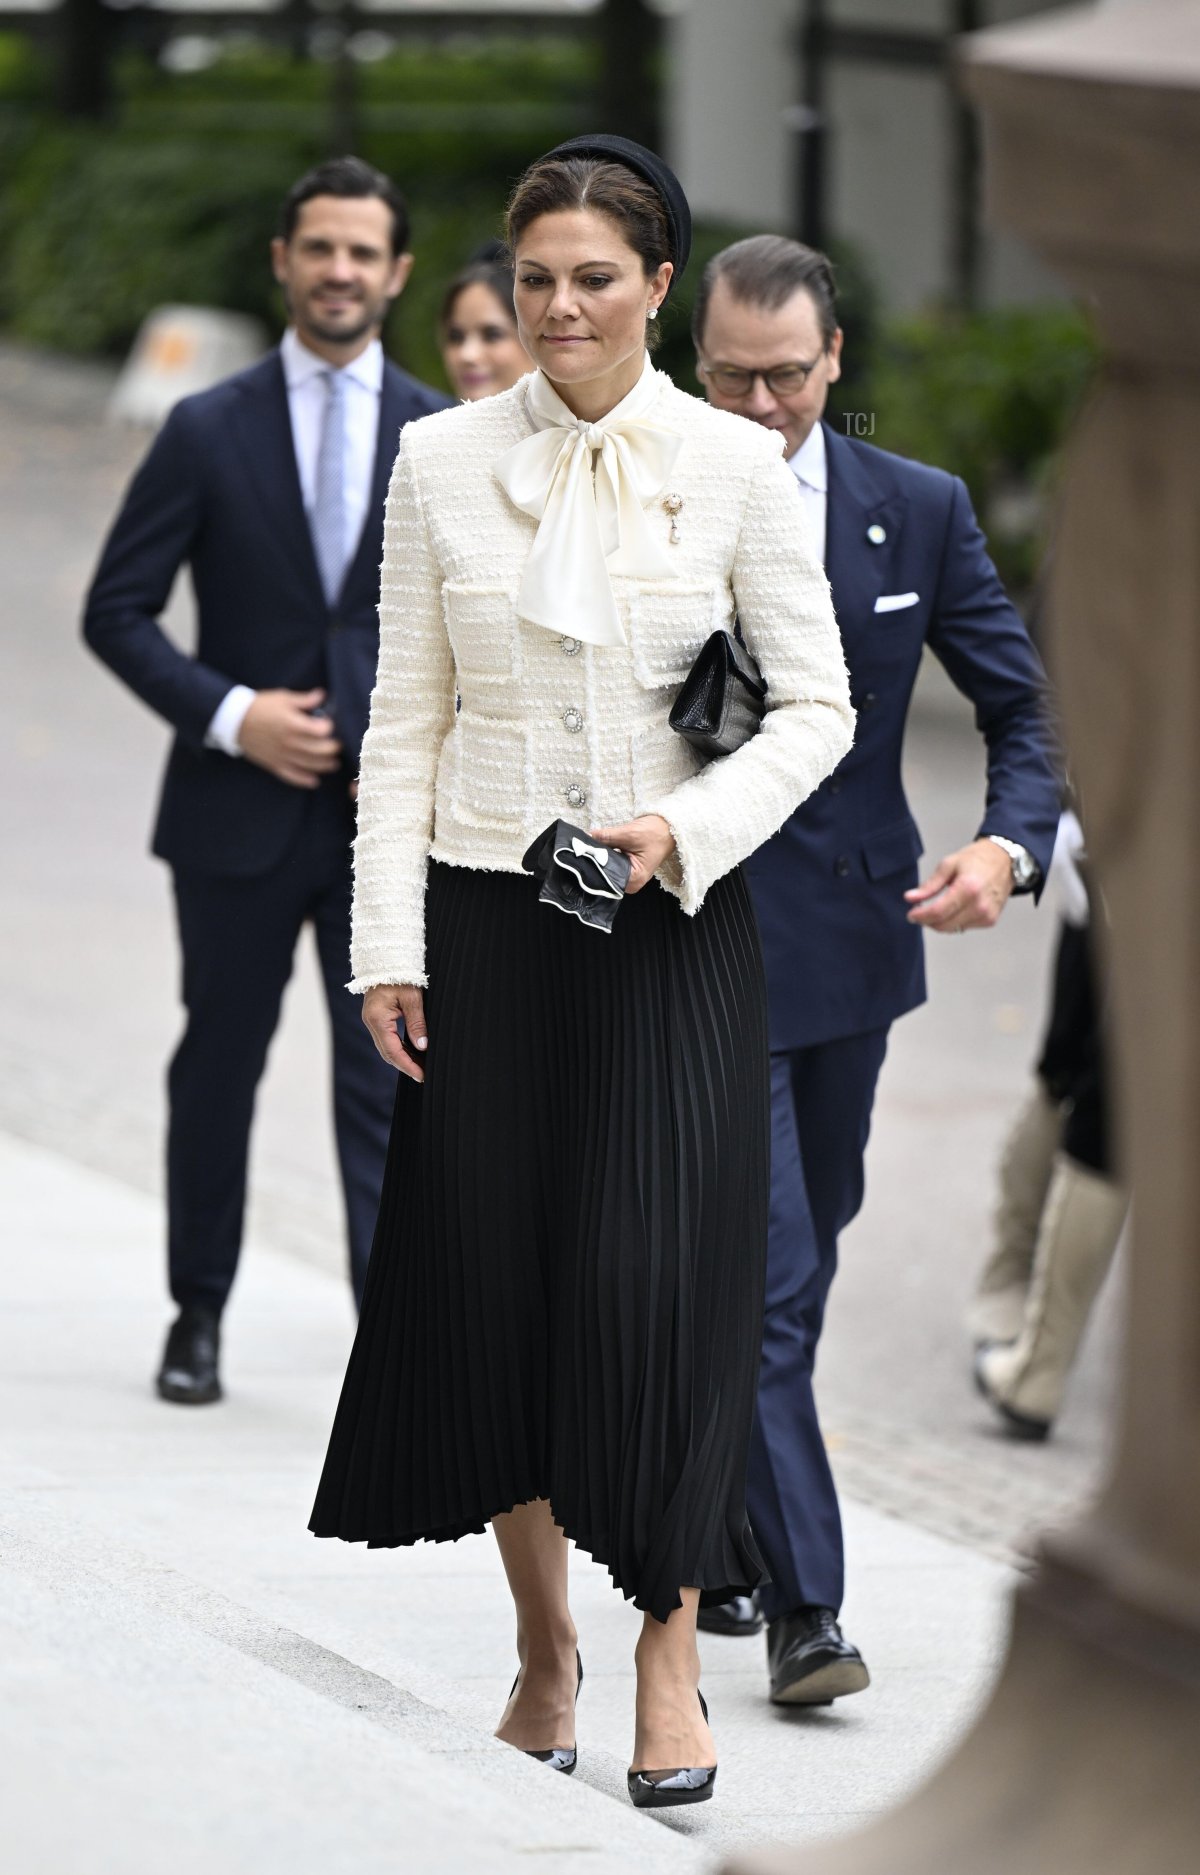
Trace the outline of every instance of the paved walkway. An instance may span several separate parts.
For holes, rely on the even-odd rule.
[[[159,1205],[118,1180],[0,1135],[0,1234],[9,1246],[0,1332],[0,1682],[0,1798],[8,1867],[25,1875],[276,1875],[528,1868],[571,1871],[710,1869],[729,1846],[764,1840],[798,1841],[868,1821],[922,1777],[967,1725],[998,1665],[1011,1573],[1000,1564],[857,1504],[847,1507],[853,1590],[847,1614],[877,1676],[868,1693],[812,1715],[777,1713],[765,1703],[762,1645],[703,1636],[705,1684],[722,1758],[717,1801],[667,1822],[633,1813],[624,1791],[633,1697],[631,1652],[639,1620],[586,1557],[573,1559],[573,1596],[587,1674],[578,1718],[582,1760],[574,1780],[559,1778],[489,1738],[515,1667],[510,1615],[492,1538],[390,1553],[314,1541],[304,1528],[352,1330],[348,1297],[339,1278],[254,1244],[227,1333],[228,1402],[214,1409],[176,1410],[157,1401],[147,1378],[163,1320],[157,1293]]]

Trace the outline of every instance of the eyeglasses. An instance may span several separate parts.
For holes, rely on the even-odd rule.
[[[698,374],[707,378],[718,391],[731,398],[740,399],[750,395],[757,379],[761,378],[768,391],[781,398],[794,395],[803,389],[809,377],[820,362],[819,358],[808,363],[798,361],[783,363],[766,369],[756,370],[728,365],[711,365],[701,362],[697,364]]]

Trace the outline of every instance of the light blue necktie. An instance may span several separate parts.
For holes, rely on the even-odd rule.
[[[312,523],[313,542],[326,600],[332,606],[339,595],[346,568],[346,500],[345,496],[346,416],[346,387],[343,373],[331,368],[324,372],[328,395],[317,460]]]

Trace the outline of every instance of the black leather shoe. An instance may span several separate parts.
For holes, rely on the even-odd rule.
[[[557,1771],[570,1776],[576,1768],[578,1760],[576,1746],[570,1747],[557,1747],[546,1750],[524,1750],[523,1754],[548,1765]],[[582,1683],[583,1673],[581,1659],[577,1649],[577,1676],[576,1705]],[[519,1672],[510,1691],[510,1699],[515,1691],[520,1678]]]
[[[784,1705],[824,1705],[841,1696],[863,1691],[870,1683],[870,1676],[859,1651],[845,1639],[832,1609],[809,1606],[769,1624],[767,1642],[771,1702]]]
[[[169,1331],[156,1383],[159,1396],[172,1403],[201,1404],[216,1402],[223,1397],[218,1371],[219,1315],[214,1311],[197,1307],[184,1307]]]
[[[628,1771],[627,1776],[628,1793],[635,1807],[667,1807],[696,1803],[710,1799],[714,1791],[717,1769],[716,1765],[708,1767],[683,1767],[667,1770]],[[697,1692],[704,1718],[708,1721],[708,1709],[702,1693]]]
[[[700,1608],[697,1615],[697,1626],[700,1631],[737,1637],[750,1637],[760,1632],[764,1624],[763,1618],[754,1595],[740,1595],[720,1604]]]

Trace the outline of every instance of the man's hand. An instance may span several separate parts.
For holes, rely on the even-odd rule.
[[[237,738],[246,756],[291,786],[310,789],[318,788],[321,776],[336,771],[342,750],[329,719],[310,714],[323,702],[326,693],[321,688],[302,693],[283,689],[259,691],[247,710]]]
[[[410,1050],[423,1053],[427,1046],[427,1034],[422,991],[419,987],[400,985],[373,986],[365,995],[361,1017],[370,1031],[377,1050],[385,1061],[420,1084],[424,1079],[423,1068]],[[403,1018],[407,1039],[407,1048],[397,1032],[397,1018]]]
[[[1012,861],[1002,849],[985,837],[944,858],[925,883],[904,893],[910,907],[907,921],[941,933],[959,933],[973,928],[986,929],[995,925],[1013,889]]]
[[[632,894],[642,889],[675,848],[675,840],[665,819],[657,815],[644,815],[622,825],[589,831],[589,838],[600,844],[620,850],[630,858],[632,869],[625,893]]]

